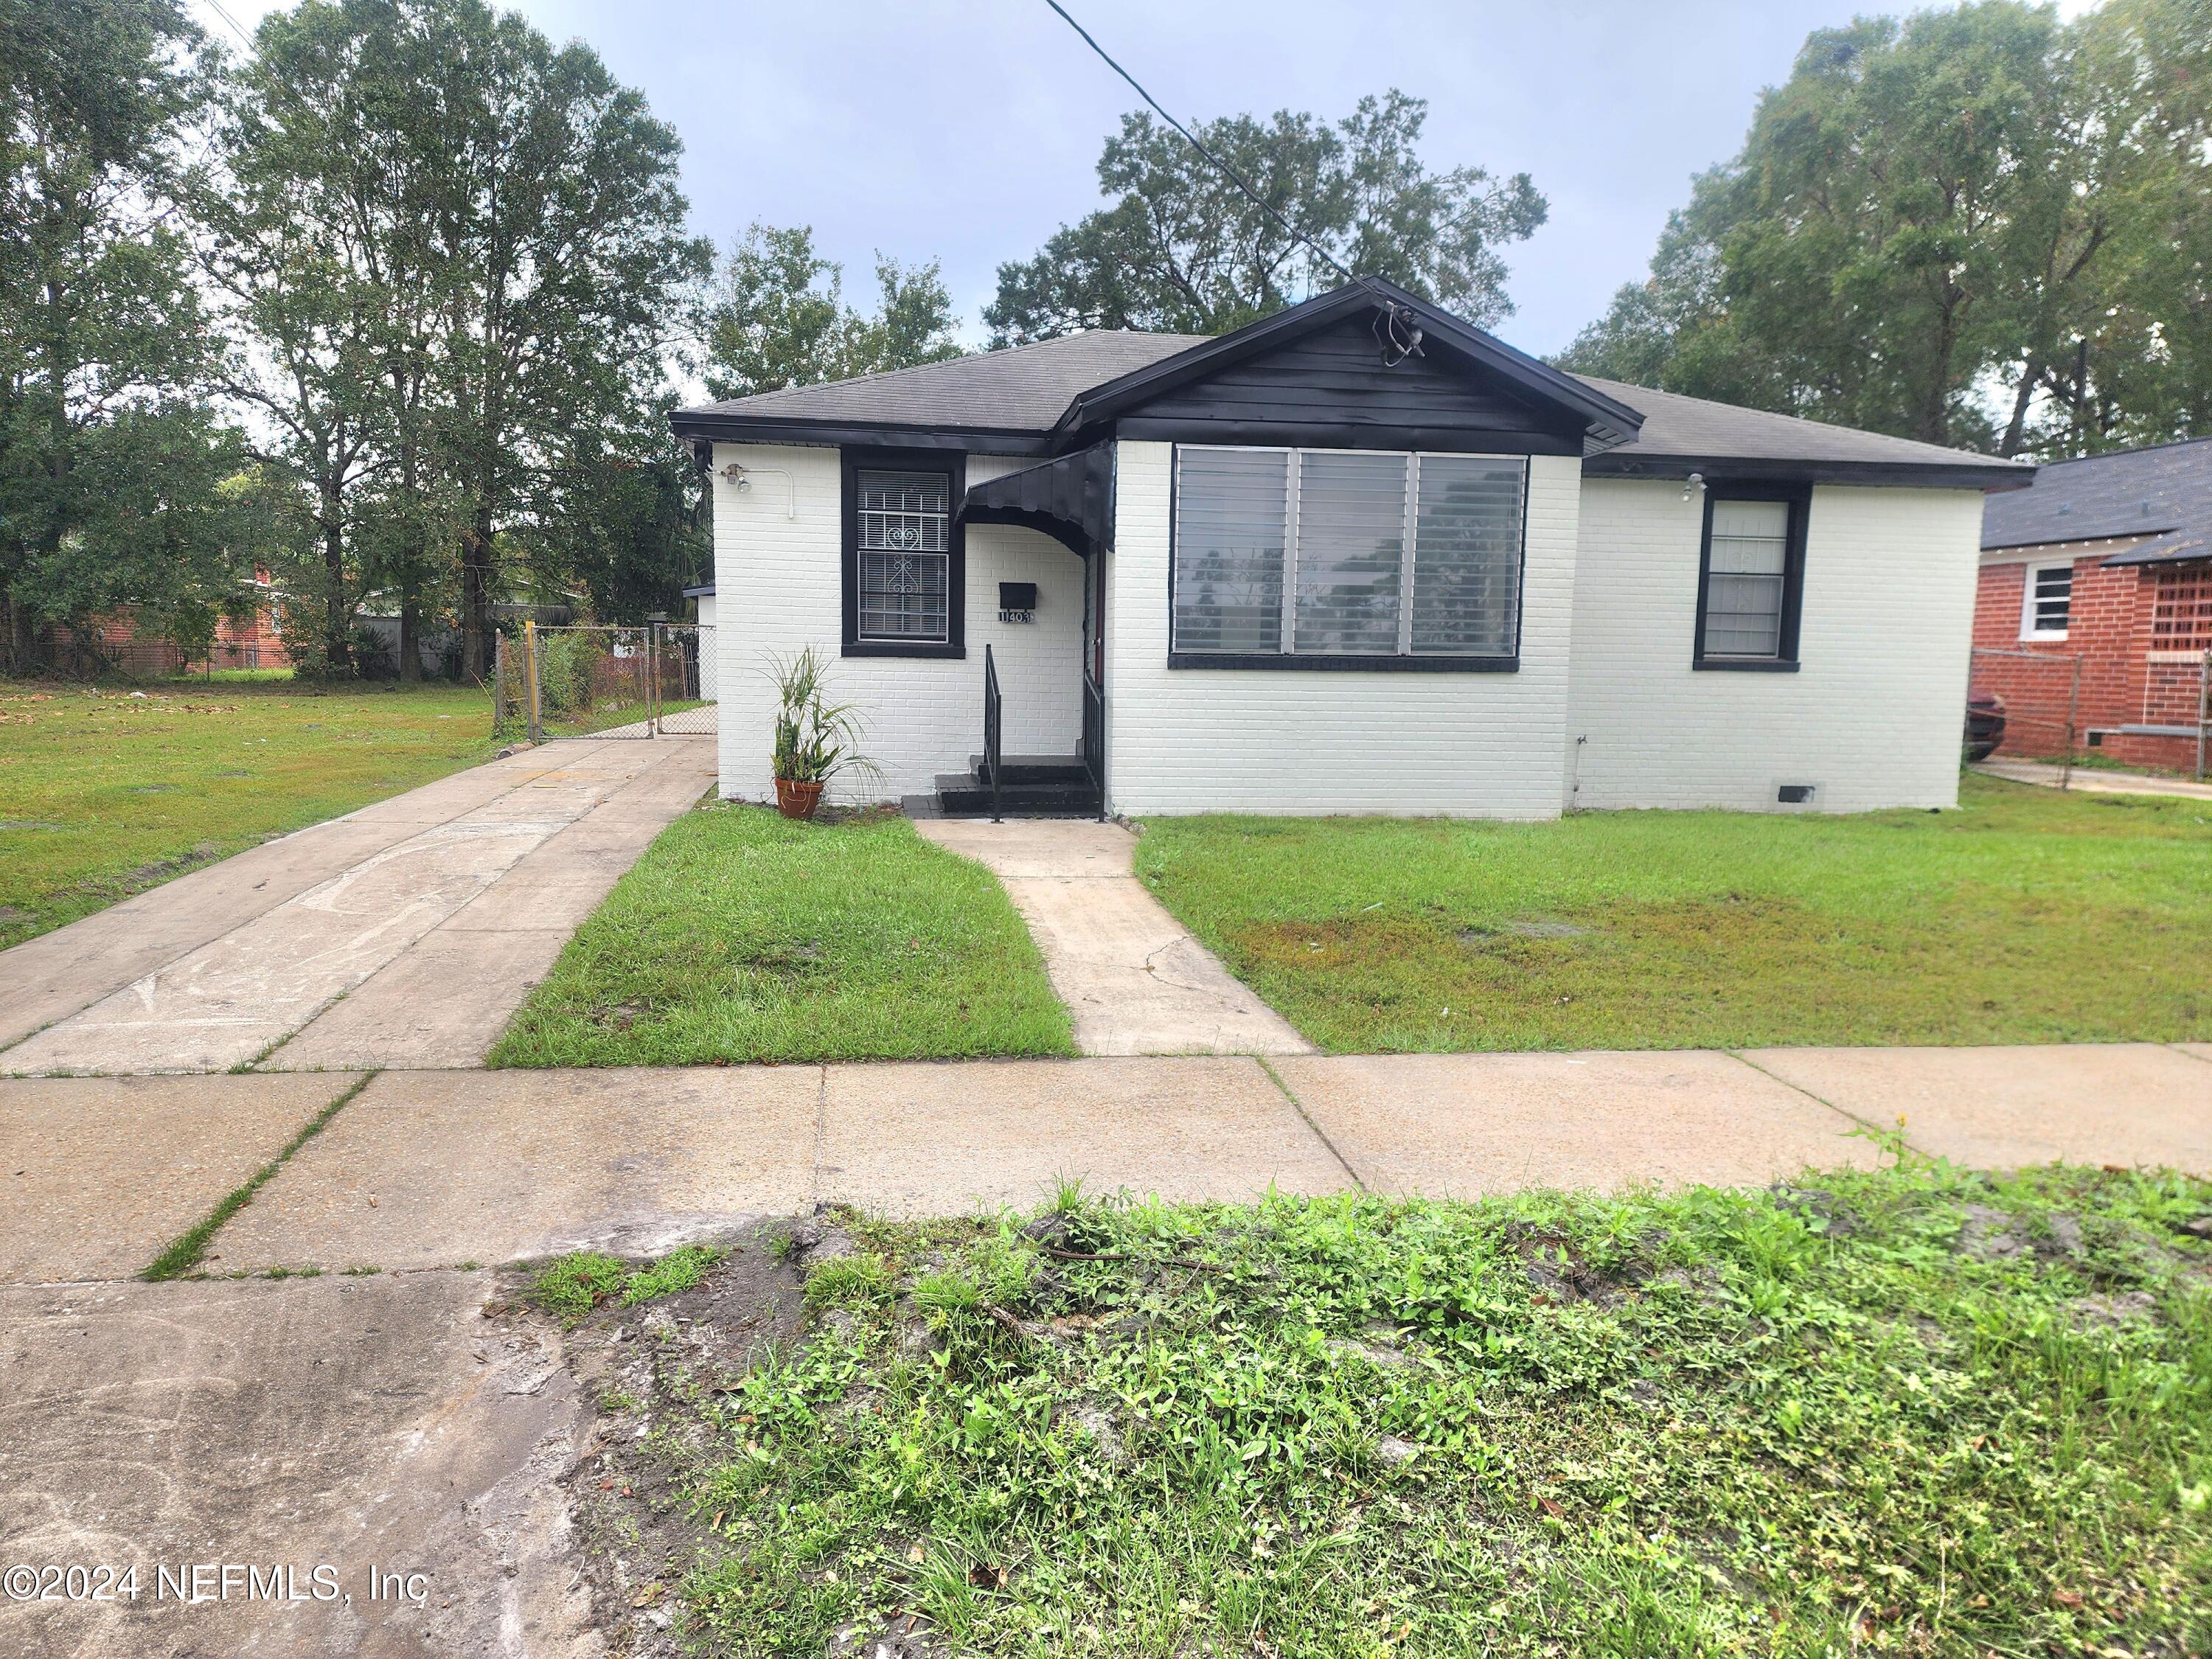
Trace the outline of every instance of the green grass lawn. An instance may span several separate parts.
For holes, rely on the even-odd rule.
[[[791,823],[768,809],[731,805],[690,812],[665,830],[574,938],[492,1053],[493,1066],[583,1066],[1070,1054],[1070,1019],[1048,985],[1038,951],[996,880],[980,866],[923,842],[902,817],[875,814],[827,823]]]
[[[490,702],[480,692],[447,687],[397,691],[360,687],[318,695],[283,682],[220,680],[214,684],[164,684],[136,696],[128,690],[0,682],[0,947],[16,943],[275,835],[336,816],[488,757]]]
[[[2196,799],[2069,793],[1966,776],[1957,812],[1894,811],[1837,817],[1697,812],[1595,812],[1531,826],[1450,820],[1306,819],[1215,817],[1149,821],[1135,853],[1139,876],[1191,931],[1311,1041],[1334,1052],[2199,1039],[2212,1037],[2212,803]]]
[[[702,1352],[744,1355],[751,1327],[717,1333],[714,1278],[768,1245],[751,1242],[663,1307],[694,1323],[642,1330],[603,1406],[616,1528],[658,1535],[688,1651],[750,1656],[857,1651],[878,1632],[927,1632],[927,1651],[983,1656],[1427,1656],[2204,1654],[2212,1639],[2212,1183],[2151,1175],[2051,1169],[2002,1182],[1922,1164],[1775,1190],[1618,1199],[1542,1194],[1469,1205],[1346,1197],[1219,1209],[1071,1202],[1043,1217],[891,1226],[846,1218],[852,1253],[805,1255],[805,1337],[725,1375]],[[598,1354],[620,1310],[614,1273],[585,1344]]]

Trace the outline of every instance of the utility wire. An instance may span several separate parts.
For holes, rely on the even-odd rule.
[[[246,33],[217,0],[206,0],[207,5],[249,52],[253,51],[253,43]]]
[[[1352,272],[1311,237],[1293,228],[1263,196],[1171,114],[1073,18],[1059,0],[1046,0],[1046,3],[1068,24],[1086,45],[1205,159],[1252,200],[1294,242],[1303,244],[1348,282],[1358,280]]]

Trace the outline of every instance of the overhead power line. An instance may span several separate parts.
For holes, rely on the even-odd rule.
[[[1059,0],[1046,0],[1046,3],[1064,20],[1096,54],[1142,97],[1150,106],[1205,160],[1252,200],[1293,242],[1302,244],[1348,282],[1356,280],[1354,274],[1310,236],[1294,228],[1261,193],[1172,115],[1073,17]]]

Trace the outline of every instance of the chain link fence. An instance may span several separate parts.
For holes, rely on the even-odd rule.
[[[495,735],[538,741],[572,736],[627,739],[680,735],[711,735],[715,729],[714,629],[689,624],[539,626],[527,622],[520,629],[497,635],[492,684]]]

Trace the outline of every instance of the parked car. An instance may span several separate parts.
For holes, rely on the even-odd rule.
[[[1965,758],[1969,762],[1978,762],[1988,758],[2002,744],[2007,726],[2003,703],[1995,695],[1983,694],[1968,696],[1964,733]]]

